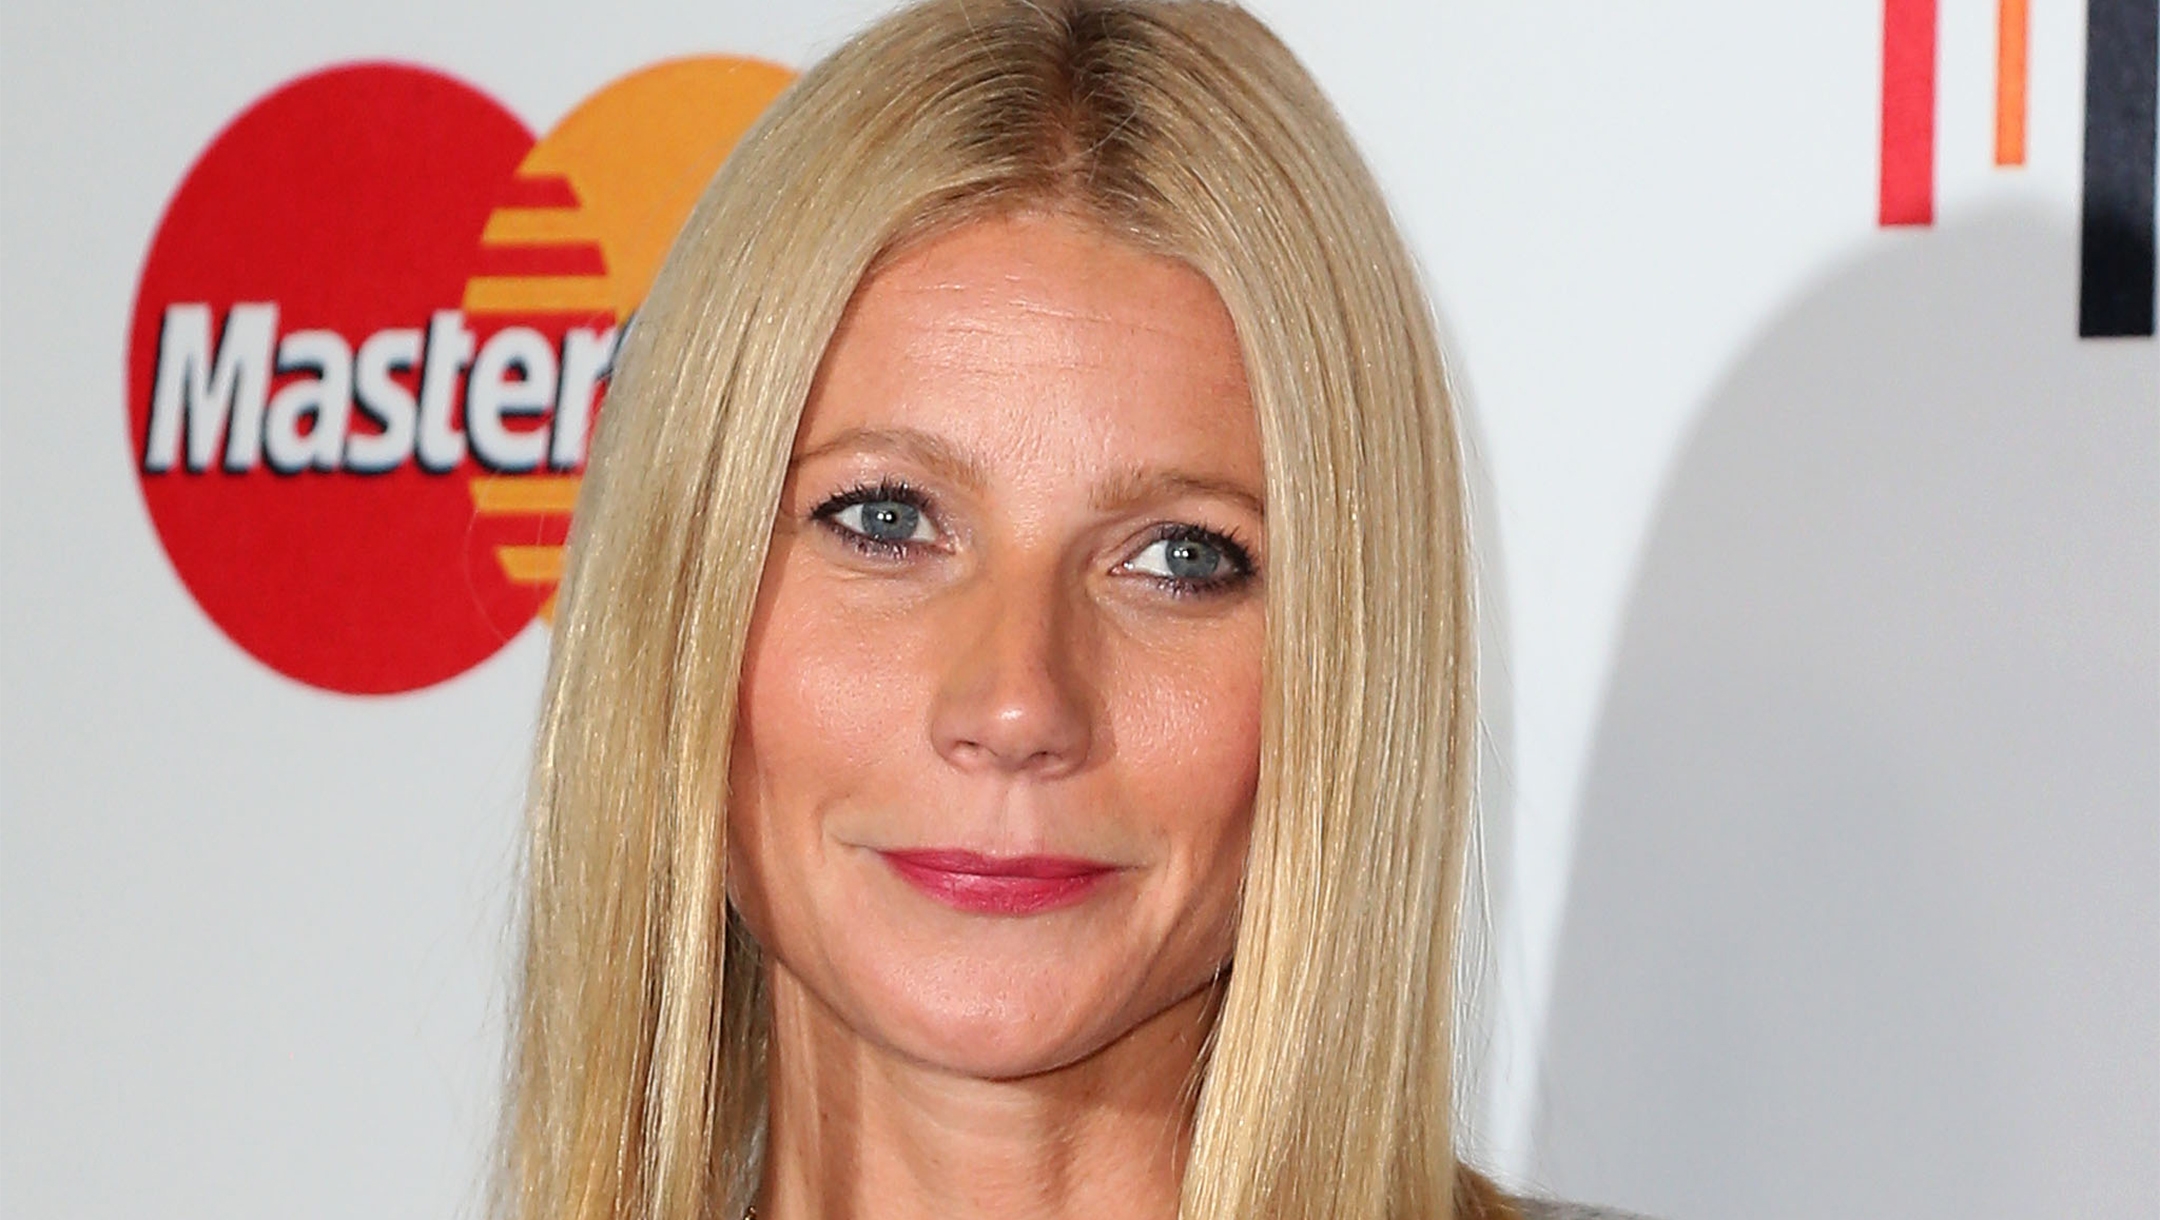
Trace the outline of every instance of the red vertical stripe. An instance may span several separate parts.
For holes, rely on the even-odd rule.
[[[1884,225],[1927,225],[1932,222],[1937,0],[1884,0],[1884,29],[1879,224]]]

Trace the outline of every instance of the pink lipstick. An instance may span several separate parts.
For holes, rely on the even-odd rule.
[[[990,856],[954,849],[887,850],[879,853],[899,876],[932,898],[958,910],[982,914],[1009,916],[1028,915],[1078,903],[1117,870],[1116,866],[1086,859],[1048,856]]]

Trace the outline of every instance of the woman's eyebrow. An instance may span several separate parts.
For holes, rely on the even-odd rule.
[[[1096,485],[1091,497],[1093,507],[1099,512],[1112,513],[1151,501],[1195,495],[1227,499],[1242,505],[1258,516],[1265,517],[1265,502],[1244,484],[1233,480],[1177,470],[1145,468],[1123,473]]]
[[[989,483],[982,468],[972,457],[941,437],[912,428],[879,428],[857,427],[844,430],[819,444],[792,456],[787,467],[790,473],[803,463],[847,451],[896,454],[919,464],[941,479],[972,490],[980,490]]]

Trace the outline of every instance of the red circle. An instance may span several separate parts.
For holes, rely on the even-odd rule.
[[[293,341],[295,332],[331,332],[350,354],[384,330],[426,330],[435,311],[459,309],[488,217],[533,141],[523,123],[487,96],[447,76],[410,66],[370,64],[330,69],[289,82],[238,116],[202,154],[170,202],[146,261],[133,318],[129,384],[132,445],[146,505],[170,560],[197,603],[234,643],[276,671],[315,687],[350,693],[388,693],[427,687],[473,668],[527,626],[552,589],[510,581],[496,552],[504,542],[560,542],[560,528],[476,516],[472,478],[485,473],[469,451],[452,468],[432,473],[410,459],[377,473],[356,472],[332,443],[308,466],[282,474],[263,451],[251,465],[231,452],[232,428],[215,437],[205,469],[193,469],[189,428],[171,404],[188,402],[188,353],[199,357],[197,390],[213,390],[220,345],[232,340],[237,386],[250,366],[263,370],[268,395],[317,377],[321,363],[279,372],[277,350],[301,357],[338,345],[324,336]],[[266,371],[263,347],[234,339],[260,331],[233,325],[236,304],[276,308]],[[321,439],[326,414],[285,411],[288,467],[294,435]],[[348,436],[385,444],[377,418],[354,407]],[[162,438],[151,418],[162,375],[168,397]],[[390,380],[414,393],[420,370],[393,366]],[[196,414],[214,420],[217,394],[194,397]],[[168,325],[176,337],[160,369]],[[450,421],[462,430],[461,404]]]

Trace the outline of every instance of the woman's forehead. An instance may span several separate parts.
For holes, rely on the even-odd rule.
[[[1062,216],[1021,215],[976,221],[921,242],[883,264],[860,289],[828,350],[798,438],[797,456],[829,446],[842,436],[903,430],[936,438],[976,458],[1134,463],[1135,457],[1176,455],[1178,464],[1245,467],[1259,477],[1258,432],[1233,323],[1207,279],[1182,262],[1143,251]]]

